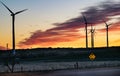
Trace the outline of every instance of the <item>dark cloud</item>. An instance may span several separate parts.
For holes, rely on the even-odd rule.
[[[115,3],[117,2],[103,2],[97,6],[93,6],[85,9],[88,9],[83,11],[85,12],[81,12],[86,16],[88,22],[91,23],[97,24],[101,23],[103,19],[106,21],[110,20],[109,16],[110,17],[111,16],[120,15],[120,2]],[[83,26],[82,23],[83,25],[84,21],[81,15],[79,17],[75,18],[69,20],[64,23],[60,24],[57,24],[57,25],[62,27],[63,26],[68,26],[71,27],[69,26],[73,27],[71,26],[76,27],[75,25]]]
[[[111,16],[120,15],[120,3],[108,2],[106,2],[102,4],[95,8],[96,7],[93,7],[89,8],[86,12],[88,13],[85,13],[85,14],[90,22],[97,23],[101,23],[102,18],[103,19],[107,21],[111,18],[108,18]]]
[[[83,27],[84,27],[84,21],[82,16],[80,12],[80,16],[79,16],[76,18],[71,19],[63,23],[56,23],[53,25],[57,26],[51,29],[49,29],[43,32],[39,30],[32,33],[32,35],[28,38],[25,39],[19,43],[20,48],[22,46],[37,45],[43,46],[47,45],[45,46],[50,45],[54,45],[61,42],[67,42],[76,40],[82,37],[84,37],[83,35],[79,33],[79,29]],[[104,19],[106,21],[110,20],[110,17],[113,16],[120,15],[120,2],[112,2],[108,1],[110,2],[103,2],[100,4],[99,5],[90,7],[85,10],[83,11],[85,12],[82,12],[87,19],[88,22],[90,23],[99,24],[104,22],[102,20]]]

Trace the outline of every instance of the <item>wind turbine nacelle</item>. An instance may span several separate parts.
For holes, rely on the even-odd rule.
[[[14,16],[14,14],[11,14],[11,16]]]

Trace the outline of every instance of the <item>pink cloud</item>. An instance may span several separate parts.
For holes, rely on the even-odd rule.
[[[6,50],[6,48],[2,46],[0,46],[0,50]]]

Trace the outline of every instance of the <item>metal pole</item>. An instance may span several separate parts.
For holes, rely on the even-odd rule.
[[[13,18],[12,22],[13,20],[12,25],[12,48],[13,54],[14,56],[16,52],[15,51],[15,16],[16,15],[12,14],[12,20]]]

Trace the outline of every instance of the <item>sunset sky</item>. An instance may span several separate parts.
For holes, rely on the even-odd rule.
[[[94,35],[95,41],[95,47],[105,47],[106,45],[106,33],[105,29],[106,29],[105,25],[102,20],[104,20],[109,24],[113,23],[112,24],[109,28],[109,45],[112,46],[120,46],[120,1],[118,0],[0,0],[5,4],[14,12],[16,12],[24,9],[28,9],[28,10],[20,14],[16,15],[15,27],[16,29],[16,49],[29,48],[34,48],[51,47],[55,48],[58,47],[71,47],[76,48],[85,47],[85,26],[83,18],[81,14],[82,13],[86,16],[87,20],[94,26],[95,30],[95,37]],[[6,44],[8,43],[10,50],[12,47],[12,27],[12,19],[8,10],[1,4],[0,5],[0,49],[6,49]],[[91,37],[89,32],[90,30],[90,25],[88,25],[89,46],[90,48],[91,46]]]

